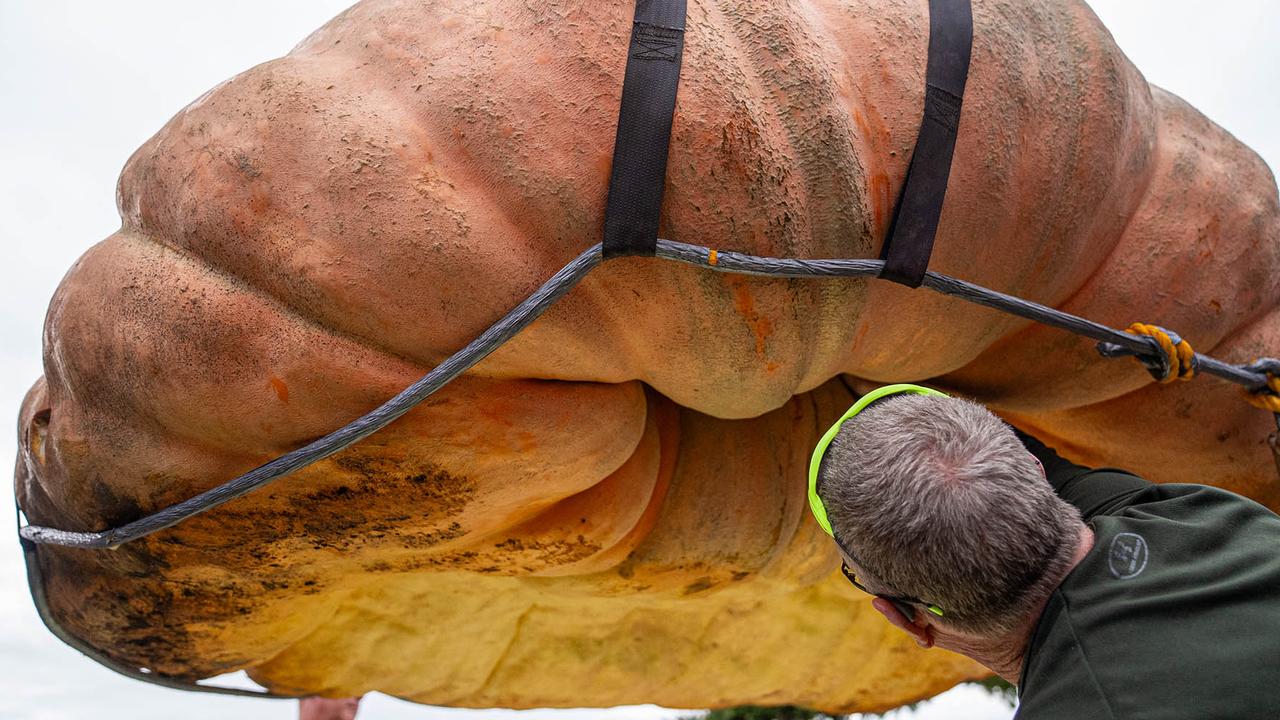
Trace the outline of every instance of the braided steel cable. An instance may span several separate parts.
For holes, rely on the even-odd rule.
[[[21,538],[36,543],[85,548],[112,548],[158,531],[244,495],[295,471],[336,453],[383,428],[479,362],[535,320],[602,261],[601,245],[596,245],[580,254],[528,297],[462,349],[382,405],[333,432],[268,462],[240,476],[186,500],[119,527],[97,532],[77,532],[30,525],[20,528]]]
[[[602,262],[602,244],[587,249],[473,341],[384,404],[335,431],[203,493],[119,527],[97,532],[80,532],[33,525],[20,527],[20,537],[33,543],[85,548],[112,548],[153,533],[246,494],[292,472],[334,454],[381,429],[482,360],[542,314]],[[1108,357],[1135,356],[1151,367],[1167,362],[1166,352],[1157,338],[1124,332],[1071,314],[929,270],[922,285],[929,290],[1072,332],[1099,341],[1099,352]],[[876,278],[885,263],[871,259],[793,259],[764,257],[658,239],[656,257],[722,272],[780,278]],[[1192,361],[1198,370],[1243,386],[1250,394],[1269,393],[1269,379],[1280,364],[1270,359],[1236,366],[1196,352]]]

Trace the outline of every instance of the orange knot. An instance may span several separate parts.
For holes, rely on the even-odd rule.
[[[1164,360],[1161,365],[1163,372],[1159,374],[1149,364],[1148,368],[1159,382],[1168,383],[1177,380],[1189,380],[1195,376],[1198,370],[1195,352],[1189,343],[1176,334],[1158,326],[1141,323],[1132,323],[1125,332],[1150,337],[1155,340],[1164,354]]]
[[[711,266],[716,266],[718,262],[718,251],[714,249],[710,249],[708,257],[708,264]]]

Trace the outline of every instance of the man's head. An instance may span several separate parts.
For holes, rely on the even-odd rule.
[[[817,488],[836,538],[849,554],[860,580],[879,595],[915,597],[944,608],[943,622],[959,631],[992,636],[1017,629],[1055,586],[1072,563],[1082,525],[1078,510],[1055,495],[1038,464],[1006,424],[981,405],[958,398],[903,394],[883,398],[844,423],[828,448],[819,469]]]

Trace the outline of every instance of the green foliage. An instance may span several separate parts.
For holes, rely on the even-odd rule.
[[[1006,701],[1011,708],[1017,705],[1017,690],[1016,686],[1009,683],[999,676],[993,675],[984,680],[974,681],[974,684],[984,687],[992,694]]]
[[[813,710],[792,706],[784,706],[768,707],[748,705],[709,711],[705,714],[685,716],[680,720],[847,720],[848,715],[829,715]],[[1013,708],[1017,702],[1017,687],[996,676],[992,676],[984,680],[972,683],[985,688],[992,694],[1006,701]],[[904,707],[914,707],[919,703],[913,703]]]

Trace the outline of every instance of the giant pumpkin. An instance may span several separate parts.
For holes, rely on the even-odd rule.
[[[923,381],[982,400],[1082,462],[1126,466],[1159,481],[1213,482],[1280,508],[1280,491],[1265,444],[1271,420],[1215,380],[1157,387],[1135,361],[1099,359],[1088,341],[950,299],[870,280],[775,280],[718,274],[653,259],[617,259],[604,264],[525,333],[390,427],[345,452],[190,521],[111,552],[45,547],[40,554],[55,617],[78,637],[119,659],[167,675],[198,678],[242,668],[273,689],[347,696],[374,689],[425,703],[467,706],[803,704],[834,710],[881,709],[929,695],[982,671],[960,656],[915,650],[835,575],[836,556],[805,508],[803,463],[819,434],[862,388],[884,381]],[[84,531],[118,525],[216,485],[365,413],[455,351],[599,237],[632,8],[628,2],[367,0],[340,15],[284,57],[241,73],[185,107],[128,161],[117,187],[122,227],[86,252],[65,277],[47,312],[44,370],[21,410],[17,498],[34,523]],[[1147,85],[1083,1],[976,0],[973,68],[932,268],[1118,326],[1139,319],[1178,329],[1201,350],[1239,362],[1280,348],[1276,185],[1261,159],[1176,97]],[[699,244],[783,257],[875,257],[910,157],[921,113],[928,27],[926,0],[832,0],[768,3],[692,1],[661,235]]]

